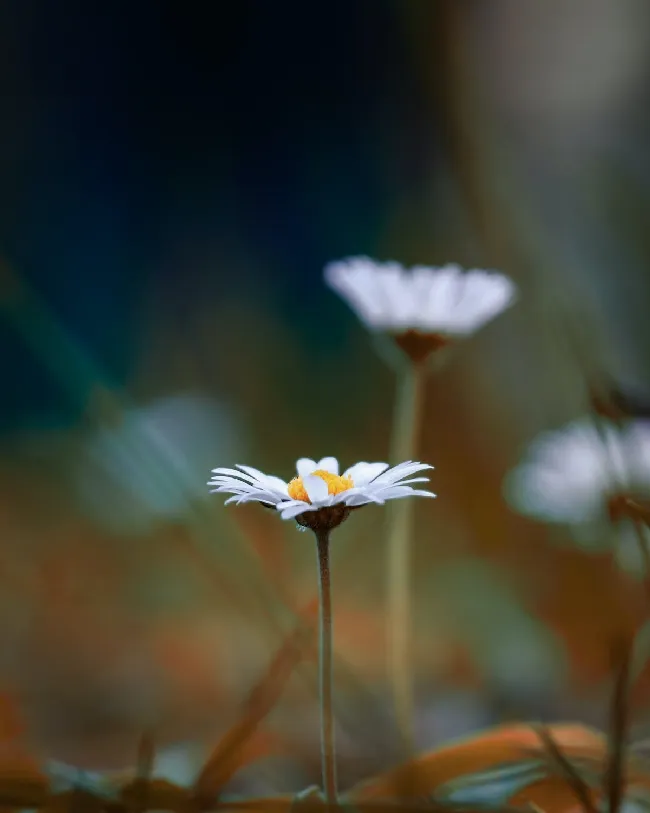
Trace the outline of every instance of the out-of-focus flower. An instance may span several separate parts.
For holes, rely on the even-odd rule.
[[[499,273],[482,270],[463,271],[460,266],[451,264],[438,268],[419,266],[407,269],[395,262],[379,263],[365,257],[357,257],[329,264],[325,269],[324,276],[326,283],[344,299],[371,330],[394,333],[398,342],[410,356],[415,351],[426,357],[431,351],[455,338],[469,336],[512,304],[516,295],[515,285],[509,278]],[[416,340],[419,336],[420,340],[416,350]]]
[[[584,419],[573,422],[561,430],[543,434],[531,445],[526,460],[509,476],[507,492],[512,502],[522,512],[548,521],[572,523],[607,518],[626,508],[621,501],[650,495],[650,423],[636,422],[620,429],[612,424]]]
[[[233,455],[240,449],[239,434],[234,418],[222,405],[206,397],[190,395],[177,395],[160,399],[146,406],[124,411],[116,425],[102,428],[91,436],[77,465],[74,480],[79,500],[86,511],[95,519],[116,531],[140,530],[157,518],[179,518],[186,512],[191,502],[205,497],[201,473],[208,468],[215,449],[226,455]]]
[[[608,522],[621,524],[617,557],[625,569],[634,569],[633,563],[638,564],[639,536],[628,532],[636,526],[642,534],[650,516],[650,422],[634,421],[619,426],[603,420],[580,419],[559,430],[543,434],[532,444],[524,461],[507,478],[505,491],[510,503],[520,512],[545,521],[583,527],[584,532],[579,538],[591,545],[599,541],[598,528]]]
[[[327,457],[317,461],[303,457],[296,462],[297,476],[288,483],[277,477],[268,475],[248,466],[238,465],[238,469],[218,468],[213,470],[213,477],[208,484],[213,492],[234,494],[225,504],[256,501],[280,511],[282,519],[295,519],[300,525],[314,529],[332,529],[349,516],[350,509],[371,503],[383,504],[388,500],[414,496],[435,497],[432,492],[410,487],[414,483],[427,482],[428,478],[410,476],[433,467],[427,464],[408,461],[391,468],[385,463],[359,462],[340,475],[337,458]]]

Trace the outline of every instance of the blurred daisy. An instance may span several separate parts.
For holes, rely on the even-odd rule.
[[[233,416],[219,403],[206,397],[188,394],[181,394],[158,399],[145,406],[124,410],[114,425],[102,427],[91,434],[85,443],[74,473],[74,485],[82,506],[94,519],[118,532],[146,530],[152,520],[159,518],[181,518],[193,501],[204,498],[205,492],[200,485],[201,475],[209,466],[215,448],[230,456],[240,445],[239,433]]]
[[[427,464],[408,461],[391,468],[385,463],[359,462],[340,475],[338,461],[331,456],[317,461],[305,458],[297,461],[297,476],[287,483],[280,478],[268,475],[248,466],[238,465],[238,469],[216,468],[208,484],[213,492],[234,494],[225,503],[239,503],[255,501],[276,509],[284,520],[295,519],[301,526],[315,530],[330,530],[346,519],[351,509],[372,503],[383,504],[389,500],[414,496],[435,497],[432,492],[411,487],[415,483],[429,482],[427,477],[412,477],[412,475],[433,467]]]
[[[621,524],[617,557],[622,564],[629,566],[634,559],[638,563],[639,537],[650,518],[650,422],[637,421],[620,426],[602,420],[580,419],[559,430],[543,434],[531,446],[524,462],[510,474],[506,481],[506,496],[515,509],[522,513],[545,521],[580,526],[591,535],[606,523]],[[594,536],[588,537],[582,534],[583,541],[593,543]],[[629,533],[636,525],[637,533]]]
[[[469,336],[512,304],[516,294],[515,285],[509,278],[499,273],[482,270],[463,271],[458,265],[451,264],[438,268],[418,266],[408,269],[395,262],[379,263],[365,257],[357,257],[329,264],[324,271],[325,282],[344,299],[371,330],[389,332],[395,335],[397,342],[407,354],[424,358],[432,351],[456,338]]]

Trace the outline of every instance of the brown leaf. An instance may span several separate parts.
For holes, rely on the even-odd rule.
[[[196,813],[198,808],[191,794],[184,788],[178,786],[166,780],[160,779],[146,780],[138,778],[124,787],[120,794],[120,799],[129,811],[143,804],[139,809],[173,811],[173,813]]]
[[[259,725],[275,706],[291,674],[302,658],[313,637],[315,619],[318,609],[317,598],[302,611],[299,626],[286,638],[262,679],[253,687],[246,702],[243,716],[224,735],[206,762],[195,783],[194,790],[198,799],[213,799],[235,773],[246,765],[272,752],[271,740],[261,738],[255,744],[251,741]]]

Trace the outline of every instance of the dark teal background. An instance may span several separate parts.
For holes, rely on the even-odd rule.
[[[388,210],[402,194],[418,195],[437,135],[432,113],[400,19],[401,4],[384,0],[317,2],[158,3],[147,0],[135,3],[27,2],[15,0],[4,5],[0,50],[5,53],[0,171],[0,253],[45,301],[70,335],[84,346],[114,383],[127,384],[139,336],[141,308],[158,288],[182,302],[200,277],[214,276],[214,297],[240,290],[241,296],[255,296],[255,273],[271,279],[266,304],[304,333],[303,342],[318,342],[297,303],[320,290],[322,266],[333,257],[374,252]],[[81,405],[70,400],[12,329],[0,324],[3,392],[0,420],[3,427],[73,419]],[[230,278],[223,242],[254,255],[256,269],[246,278]],[[333,298],[321,297],[323,314],[335,323],[328,343],[335,349],[348,315]]]

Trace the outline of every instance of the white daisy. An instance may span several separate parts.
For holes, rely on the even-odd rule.
[[[628,423],[622,426],[601,420],[579,419],[560,430],[543,434],[532,444],[524,461],[507,477],[505,491],[510,502],[519,512],[545,521],[586,527],[591,531],[606,522],[648,524],[648,501],[650,497],[650,423],[641,421]],[[630,548],[639,543],[631,541],[620,546],[617,555],[622,562],[635,560]],[[633,539],[623,526],[619,541]]]
[[[550,521],[566,523],[576,523],[607,517],[619,507],[620,500],[650,495],[650,423],[638,422],[620,428],[613,424],[581,418],[560,430],[543,434],[531,445],[526,459],[509,477],[506,491],[513,505],[521,512]]]
[[[463,271],[458,265],[451,264],[438,268],[418,266],[408,269],[395,262],[378,263],[366,257],[357,257],[332,263],[325,268],[324,276],[327,284],[346,300],[362,321],[371,329],[399,333],[411,331],[450,338],[467,336],[473,333],[512,304],[516,295],[515,285],[509,278],[499,273],[482,270]]]
[[[384,504],[387,500],[415,496],[434,497],[433,492],[412,488],[413,483],[427,482],[428,478],[410,476],[433,467],[427,464],[408,461],[391,468],[385,463],[359,462],[340,475],[338,461],[333,457],[326,457],[318,461],[302,458],[296,462],[297,475],[289,482],[247,466],[237,465],[238,469],[216,468],[208,484],[213,492],[234,494],[225,503],[240,503],[254,501],[275,508],[284,520],[295,519],[300,525],[317,530],[328,530],[337,526],[348,516],[350,510],[369,503]]]

